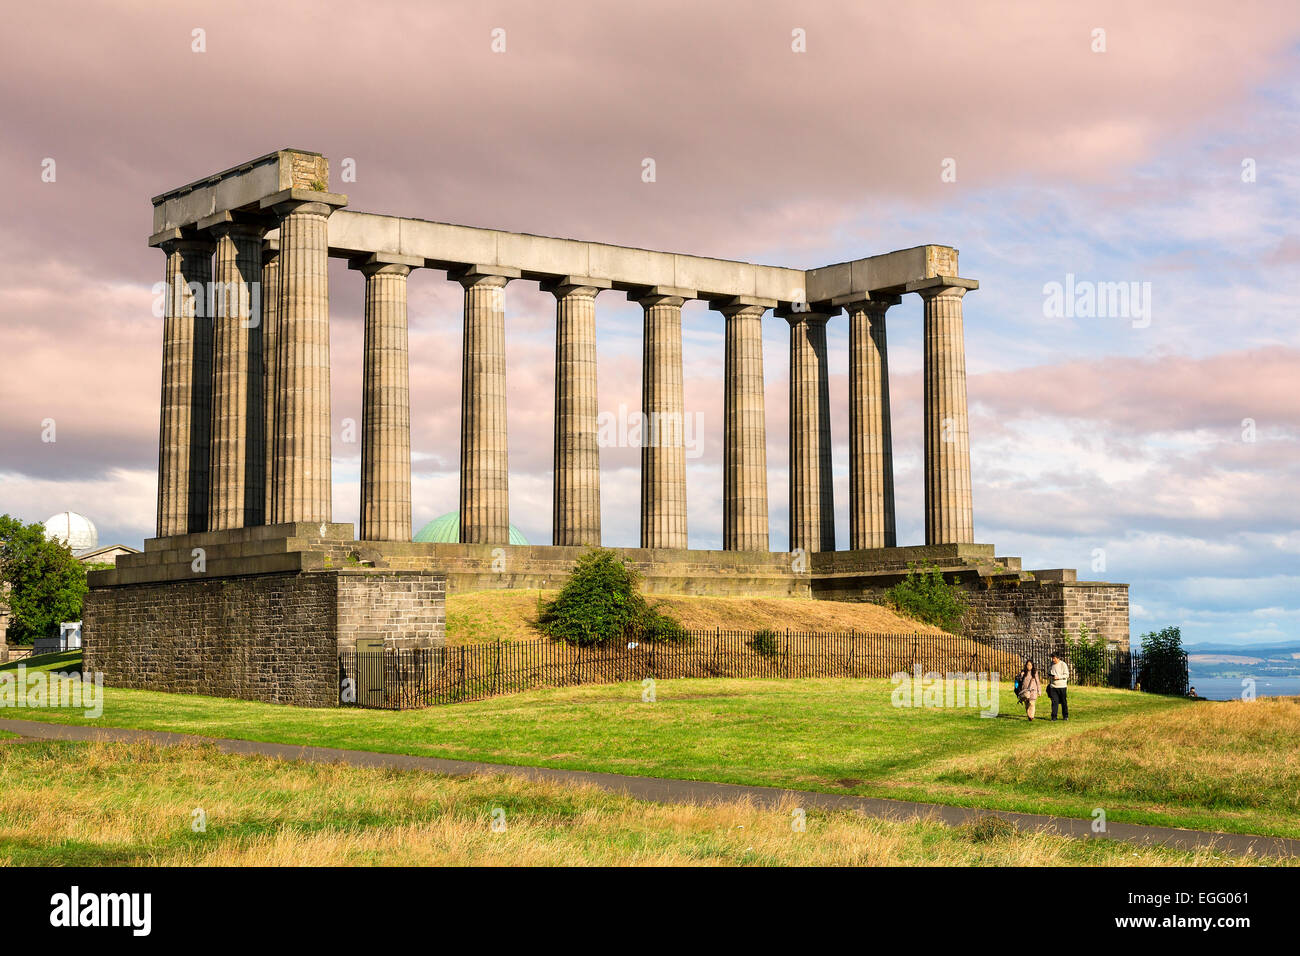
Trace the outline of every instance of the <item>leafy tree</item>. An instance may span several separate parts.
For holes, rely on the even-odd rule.
[[[1138,680],[1143,690],[1148,692],[1184,696],[1188,688],[1188,662],[1187,655],[1181,644],[1181,633],[1179,627],[1171,626],[1156,632],[1150,632],[1141,636],[1142,654]]]
[[[947,583],[937,565],[920,566],[912,564],[905,579],[888,590],[885,595],[887,605],[902,614],[954,633],[958,632],[966,607],[958,586]]]
[[[538,628],[551,637],[579,645],[593,645],[630,638],[655,641],[674,641],[686,639],[686,632],[678,622],[648,604],[639,591],[641,576],[614,552],[596,548],[585,553],[577,560],[573,571],[555,600],[543,606]]]
[[[10,608],[9,639],[11,643],[30,643],[35,637],[56,635],[59,622],[80,619],[83,598],[87,590],[86,570],[63,542],[45,539],[43,525],[25,523],[8,515],[0,515],[0,577],[9,590],[4,599]]]

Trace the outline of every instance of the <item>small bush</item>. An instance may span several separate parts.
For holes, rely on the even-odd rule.
[[[900,613],[925,623],[940,627],[951,633],[957,633],[966,608],[958,587],[947,583],[937,565],[922,566],[912,565],[906,578],[887,591],[885,597],[888,606]]]
[[[758,654],[765,657],[773,657],[779,653],[777,634],[771,629],[764,629],[755,633],[749,642],[749,646]]]
[[[1108,644],[1101,635],[1092,635],[1086,625],[1080,624],[1077,637],[1071,637],[1067,632],[1063,632],[1063,642],[1072,673],[1070,678],[1077,684],[1104,684],[1108,673]]]
[[[639,591],[640,576],[615,553],[604,549],[592,549],[579,558],[572,573],[555,599],[542,607],[538,622],[539,629],[550,637],[578,645],[596,645],[618,640],[679,641],[685,639],[686,634],[680,623],[647,603]]]

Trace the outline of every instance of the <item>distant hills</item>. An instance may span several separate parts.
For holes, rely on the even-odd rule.
[[[1225,653],[1237,655],[1266,658],[1273,657],[1286,657],[1300,653],[1300,641],[1289,641],[1272,644],[1247,644],[1201,643],[1184,645],[1184,649],[1190,654]]]
[[[1246,644],[1205,643],[1185,645],[1189,660],[1189,669],[1197,678],[1216,677],[1232,678],[1245,676],[1264,677],[1300,677],[1300,640],[1267,644],[1250,645]]]

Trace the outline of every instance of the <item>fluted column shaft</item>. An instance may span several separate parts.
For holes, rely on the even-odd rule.
[[[508,439],[506,416],[506,375],[504,321],[504,290],[508,277],[470,273],[459,278],[465,290],[464,313],[461,443],[460,536],[461,543],[509,544]]]
[[[331,520],[331,443],[328,266],[328,218],[334,209],[329,203],[293,200],[274,207],[280,219],[280,283],[277,321],[276,426],[271,523],[302,522],[327,522]]]
[[[762,316],[766,310],[764,306],[738,305],[721,308],[725,318],[724,425],[724,493],[723,550],[767,551],[769,547],[769,523],[766,462],[766,435],[762,341]]]
[[[204,531],[207,523],[210,422],[212,323],[206,312],[206,295],[211,279],[213,245],[208,239],[163,242],[162,248],[166,256],[158,484],[156,533],[159,537]]]
[[[854,303],[848,306],[850,329],[850,547],[854,549],[896,547],[896,536],[890,407],[886,334],[886,311],[899,300],[891,297]]]
[[[790,367],[790,550],[803,549],[810,552],[834,550],[834,515],[829,408],[829,385],[826,346],[826,314],[792,311],[785,314],[791,330]]]
[[[944,286],[921,292],[924,302],[924,423],[926,544],[970,543],[974,540],[962,312],[962,299],[966,288]]]
[[[211,455],[208,530],[217,531],[262,524],[265,503],[264,386],[262,360],[261,295],[262,227],[227,222],[210,230],[216,241],[214,269],[214,321]]]
[[[644,311],[642,390],[641,519],[640,543],[643,548],[685,549],[688,545],[687,529],[681,312],[685,300],[679,296],[652,294],[638,300]]]
[[[554,431],[553,545],[599,545],[601,536],[600,471],[598,440],[598,407],[595,317],[595,299],[600,290],[591,286],[563,284],[551,289],[557,300]]]
[[[277,405],[277,378],[279,363],[277,335],[280,285],[279,278],[280,268],[278,242],[274,245],[264,244],[262,255],[262,324],[263,394],[265,398],[264,432],[264,465],[263,472],[264,500],[263,511],[264,521],[269,521],[273,512],[272,503],[274,492],[273,476],[274,472]]]
[[[363,377],[363,402],[360,537],[365,540],[410,541],[412,533],[411,510],[410,424],[407,286],[409,265],[376,263],[361,267],[366,278]]]

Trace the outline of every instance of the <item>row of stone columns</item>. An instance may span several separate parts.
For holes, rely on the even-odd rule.
[[[289,197],[256,216],[217,215],[201,222],[195,234],[160,242],[167,257],[157,529],[158,536],[222,530],[289,521],[328,522],[331,514],[330,381],[327,220],[335,205],[329,201]],[[262,237],[271,227],[279,227],[279,241],[267,244]]]
[[[164,241],[168,298],[165,314],[158,512],[158,535],[289,522],[328,522],[331,516],[328,289],[328,202],[291,199],[271,206],[279,241],[263,243],[265,224],[224,219],[206,226],[201,236]],[[407,277],[420,260],[377,255],[353,264],[365,277],[365,307],[360,537],[369,540],[410,540],[411,523],[409,367],[407,337]],[[461,443],[460,540],[467,543],[504,544],[510,540],[503,289],[513,276],[474,267],[454,275],[464,287]],[[600,488],[594,300],[608,281],[565,276],[544,286],[556,296],[553,545],[600,544]],[[644,308],[640,538],[642,548],[687,548],[681,290],[654,288],[631,294]],[[965,287],[937,282],[919,290],[924,300],[926,543],[965,543],[973,540],[961,305]],[[726,550],[765,551],[769,546],[761,303],[737,299],[713,304],[725,317],[723,545]],[[898,297],[864,298],[848,303],[850,367],[850,548],[896,546],[885,314]],[[825,552],[835,548],[826,324],[831,314],[792,306],[778,313],[790,326],[790,548]],[[202,317],[192,294],[214,280],[219,293],[213,318]]]

